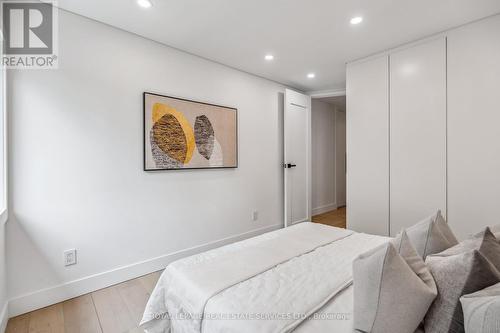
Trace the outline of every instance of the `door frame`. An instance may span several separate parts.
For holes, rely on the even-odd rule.
[[[346,89],[338,89],[318,91],[314,91],[305,93],[296,91],[291,89],[285,89],[284,99],[283,120],[283,163],[282,168],[287,163],[285,154],[286,150],[286,120],[287,94],[298,94],[308,96],[309,100],[308,106],[309,110],[308,122],[307,126],[308,132],[308,149],[306,169],[307,169],[307,192],[308,190],[307,199],[308,200],[307,207],[308,220],[312,222],[312,160],[311,156],[312,144],[311,140],[312,126],[311,118],[312,110],[311,100],[320,98],[346,96]],[[283,213],[284,211],[284,226],[285,228],[301,222],[288,224],[288,219],[287,184],[287,169],[284,168],[283,176],[284,184],[283,188],[284,202]],[[337,182],[337,176],[335,173],[335,179]],[[346,174],[347,172],[347,165],[346,167]]]
[[[309,92],[308,95],[313,99],[319,99],[329,97],[341,97],[343,96],[347,98],[346,89],[334,89],[330,90],[325,90],[321,91]],[[334,171],[335,185],[335,197],[336,207],[339,208],[337,194],[338,187],[337,166],[336,155],[335,158],[335,167]],[[346,150],[345,162],[345,166],[346,180],[347,180],[347,148]],[[335,139],[334,143],[336,149],[337,146],[337,135],[335,132]],[[312,190],[311,188],[310,199],[312,203]],[[310,150],[312,153],[312,142],[310,142]],[[310,133],[312,133],[312,127],[310,129]],[[347,206],[347,196],[346,201],[345,206]],[[347,191],[347,182],[346,183],[346,193]],[[345,110],[346,115],[348,110]],[[311,108],[311,115],[312,113],[312,106]],[[337,120],[335,117],[335,123]],[[310,126],[312,126],[311,122]],[[312,180],[312,174],[311,177]],[[346,130],[347,132],[347,127]]]

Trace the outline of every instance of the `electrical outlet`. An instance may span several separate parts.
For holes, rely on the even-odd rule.
[[[63,255],[64,261],[64,265],[67,266],[74,265],[77,263],[76,250],[77,249],[72,249],[64,251]]]
[[[258,211],[253,211],[252,216],[252,221],[257,221],[258,219]]]

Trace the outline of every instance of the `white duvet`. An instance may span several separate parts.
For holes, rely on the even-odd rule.
[[[363,234],[313,223],[303,223],[298,225],[183,259],[169,265],[161,277],[147,305],[141,325],[149,332],[215,332],[314,332],[327,328],[333,332],[352,332],[352,304],[352,261],[358,255],[387,241],[387,238]]]

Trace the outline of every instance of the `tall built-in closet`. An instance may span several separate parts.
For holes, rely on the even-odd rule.
[[[500,223],[500,87],[500,16],[497,15],[400,48],[347,64],[347,223],[349,228],[359,231],[391,236],[440,209],[460,238],[479,231],[482,227]]]

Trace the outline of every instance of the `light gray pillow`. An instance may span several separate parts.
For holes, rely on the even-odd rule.
[[[354,329],[359,332],[384,333],[390,332],[407,333],[414,333],[425,315],[430,305],[436,296],[437,290],[433,278],[420,257],[413,248],[405,232],[403,232],[394,242],[385,244],[358,257],[353,264],[354,296]]]
[[[414,272],[428,287],[433,293],[437,295],[437,287],[433,278],[428,268],[420,256],[416,251],[407,234],[404,230],[399,234],[397,235],[395,239],[391,241],[394,246],[399,254],[404,258],[406,262],[409,266]]]
[[[499,242],[500,242],[500,224],[492,227],[491,226],[491,230]]]
[[[500,283],[499,283],[492,286],[472,294],[466,295],[460,298],[463,310],[465,333],[496,333],[500,332]]]
[[[446,222],[442,216],[440,209],[437,213],[406,229],[406,231],[410,240],[417,252],[424,260],[428,255],[438,253],[451,247],[458,244],[458,241]]]
[[[435,280],[438,290],[438,296],[430,308],[424,320],[425,333],[457,333],[464,332],[463,314],[461,305],[459,300],[461,296],[475,292],[497,283],[500,282],[500,273],[488,259],[479,250],[470,250],[466,252],[457,254],[443,253],[428,256],[426,262]]]

